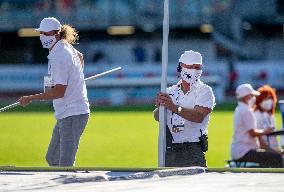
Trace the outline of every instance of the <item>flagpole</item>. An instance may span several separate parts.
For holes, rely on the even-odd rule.
[[[161,86],[161,92],[166,93],[167,83],[167,77],[168,57],[168,45],[169,25],[169,0],[164,0],[164,8],[163,29],[163,36],[162,57],[162,65]],[[165,161],[166,141],[166,110],[164,106],[160,106],[159,109],[159,124],[158,153],[158,166],[160,167],[164,167],[165,165]]]

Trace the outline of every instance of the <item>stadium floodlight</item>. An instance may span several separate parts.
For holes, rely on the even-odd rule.
[[[210,24],[202,24],[200,27],[200,31],[203,33],[212,33],[214,30],[213,26]]]
[[[37,37],[41,34],[39,32],[34,29],[36,28],[20,28],[17,33],[19,37]]]
[[[98,78],[113,72],[119,70],[123,68],[120,67],[119,67],[112,69],[95,75],[84,79],[86,81]],[[15,102],[15,103],[9,105],[2,108],[0,108],[0,112],[2,112],[15,107],[20,105],[20,103],[19,102]]]
[[[165,0],[164,3],[164,8],[163,29],[163,36],[162,57],[162,66],[161,87],[161,92],[166,93],[167,83],[167,77],[168,57],[168,45],[169,25],[169,0]],[[166,111],[165,107],[160,105],[159,110],[159,134],[158,143],[158,166],[160,167],[164,167],[165,165],[165,161],[166,141]]]
[[[107,29],[107,33],[110,35],[131,35],[135,33],[135,27],[131,26],[111,26]]]

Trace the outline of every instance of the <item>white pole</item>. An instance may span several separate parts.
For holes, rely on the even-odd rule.
[[[95,79],[105,75],[121,69],[123,68],[120,67],[118,67],[113,69],[97,74],[93,76],[91,76],[87,78],[83,79],[86,81],[93,79]],[[21,104],[18,102],[16,102],[12,104],[4,107],[2,108],[0,108],[0,112],[6,111],[7,110],[11,108],[13,108]]]
[[[12,104],[7,106],[0,109],[0,112],[2,112],[11,108],[15,107],[19,105],[19,102],[16,102]]]
[[[163,36],[162,57],[162,65],[161,86],[161,92],[166,93],[167,83],[167,77],[168,57],[168,45],[169,25],[169,0],[164,0],[164,9],[163,30]],[[165,165],[165,160],[166,140],[166,110],[164,106],[160,106],[159,111],[159,125],[158,154],[158,166],[160,167],[164,167]]]
[[[105,75],[113,72],[119,70],[123,68],[120,67],[118,67],[113,69],[100,73],[101,74],[97,74],[93,76],[90,76],[90,77],[83,79],[86,81],[93,79],[96,79],[97,78]]]

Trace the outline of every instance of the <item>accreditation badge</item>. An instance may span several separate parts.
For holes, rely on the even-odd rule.
[[[174,113],[172,116],[172,132],[175,133],[179,133],[184,131],[184,126],[185,122],[184,118],[183,118],[178,115]]]
[[[44,92],[45,92],[53,88],[54,88],[54,83],[51,77],[51,75],[47,75],[49,76],[44,76]]]

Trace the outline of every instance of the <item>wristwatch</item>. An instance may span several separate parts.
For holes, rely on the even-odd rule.
[[[178,106],[177,113],[180,114],[182,110],[182,107],[180,106]]]

